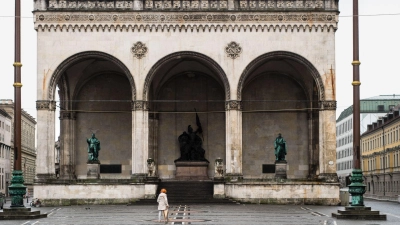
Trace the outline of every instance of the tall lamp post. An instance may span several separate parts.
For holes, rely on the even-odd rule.
[[[379,211],[371,211],[371,207],[365,207],[364,202],[363,195],[366,191],[366,187],[363,183],[363,176],[361,166],[360,141],[360,89],[360,72],[359,68],[360,64],[359,57],[359,25],[358,4],[358,0],[353,0],[353,59],[352,63],[353,67],[353,79],[352,83],[353,87],[353,169],[351,179],[351,183],[349,186],[349,192],[352,196],[351,207],[345,207],[345,210],[340,210],[336,213],[332,213],[332,217],[339,219],[371,220],[386,220],[386,215],[379,214]]]
[[[15,0],[15,44],[14,71],[14,134],[14,169],[12,175],[11,184],[9,187],[9,192],[12,198],[11,203],[11,208],[18,207],[24,207],[23,197],[26,193],[26,188],[24,185],[24,181],[21,162],[21,96],[21,89],[22,85],[21,80],[21,66],[22,68],[21,59],[21,7],[20,0]]]

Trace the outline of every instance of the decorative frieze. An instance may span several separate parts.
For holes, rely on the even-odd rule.
[[[48,110],[55,111],[56,109],[56,103],[55,101],[45,100],[40,100],[36,101],[36,109],[39,110]]]
[[[140,59],[144,57],[148,50],[146,46],[146,45],[139,41],[140,42],[135,43],[131,49],[131,51],[134,55],[136,58]]]
[[[242,52],[242,49],[238,43],[232,41],[232,42],[229,43],[227,47],[225,47],[225,52],[229,58],[235,59],[235,58],[239,57],[241,52]]]
[[[228,7],[228,0],[144,0],[144,7],[135,8],[135,2],[143,2],[141,1],[127,0],[123,1],[119,0],[72,0],[68,1],[64,0],[48,0],[47,10],[58,10],[63,9],[84,11],[91,10],[105,10],[103,9],[112,10],[151,10],[155,9],[160,10],[188,11],[199,10],[280,10],[291,9],[338,10],[337,0],[237,0],[239,4],[233,4]]]
[[[335,13],[288,13],[284,14],[276,13],[232,13],[228,14],[222,13],[206,13],[194,12],[189,14],[175,13],[120,13],[118,14],[110,13],[86,14],[72,13],[43,13],[37,14],[35,19],[37,23],[48,22],[58,22],[71,23],[82,22],[87,23],[94,22],[92,23],[105,22],[124,22],[169,23],[182,23],[186,22],[190,23],[197,22],[212,22],[216,23],[237,22],[279,22],[283,21],[288,22],[312,22],[335,23],[338,21]]]
[[[242,110],[242,103],[241,101],[233,100],[228,100],[230,101],[226,101],[225,105],[225,109],[228,110]]]
[[[320,109],[323,110],[336,110],[337,106],[337,102],[335,101],[330,101],[326,100],[328,101],[321,101],[320,104]]]

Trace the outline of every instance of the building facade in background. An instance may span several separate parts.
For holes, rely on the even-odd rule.
[[[7,112],[0,108],[0,192],[8,196],[8,187],[10,183],[11,177],[11,150],[12,124],[12,118]]]
[[[24,176],[25,186],[27,187],[27,191],[29,191],[30,196],[32,196],[33,190],[33,183],[35,175],[36,161],[36,147],[35,149],[36,138],[35,134],[36,130],[36,123],[35,119],[29,114],[22,109],[21,114],[22,123],[21,121],[21,146],[22,156],[21,160],[22,165],[22,169]],[[14,133],[13,129],[14,119],[14,102],[9,99],[0,99],[0,108],[6,112],[11,116],[11,141],[10,162],[11,174],[14,167],[14,150],[13,143]]]
[[[211,182],[215,175],[214,160],[221,158],[224,163],[224,181],[214,184],[214,193],[244,201],[259,202],[338,204],[339,198],[339,185],[336,174],[335,101],[335,33],[338,21],[338,0],[277,1],[273,0],[242,1],[238,0],[207,0],[187,1],[166,0],[88,1],[35,0],[33,14],[38,43],[37,88],[38,149],[35,186],[35,195],[47,204],[69,204],[73,202],[125,202],[156,196],[157,183],[148,177],[148,158],[154,160],[157,179],[172,180],[176,178],[176,161],[181,155],[178,138],[190,125],[197,130],[196,109],[203,129],[201,137],[206,159],[211,162],[207,168],[207,175]],[[274,141],[280,132],[287,142],[287,176],[290,182],[281,183],[276,180],[274,171],[263,170],[263,165],[275,165]],[[101,141],[100,174],[94,184],[88,185],[87,140],[93,133]],[[56,123],[60,124],[60,151],[59,176],[56,175],[55,135]],[[60,114],[56,116],[56,107],[60,107]],[[116,168],[111,171],[101,168]]]
[[[384,116],[367,126],[367,130],[361,137],[362,166],[364,178],[364,182],[366,185],[366,191],[365,196],[368,197],[387,200],[397,200],[398,196],[400,193],[400,162],[399,158],[400,154],[400,125],[399,106],[397,106]]]
[[[347,187],[350,183],[349,176],[351,175],[353,168],[353,106],[351,106],[342,112],[336,122],[336,142],[337,172],[341,183],[341,187]],[[360,130],[361,134],[367,131],[367,126],[378,120],[381,117],[385,115],[390,110],[400,103],[400,95],[392,94],[394,95],[382,95],[360,100]]]

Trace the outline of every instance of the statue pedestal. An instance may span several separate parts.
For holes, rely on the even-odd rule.
[[[207,172],[207,170],[209,163],[205,161],[177,161],[176,163],[175,161],[176,169],[176,174],[175,178],[181,180],[208,180],[209,178]]]
[[[275,178],[287,179],[287,161],[283,161],[283,160],[281,161],[276,161],[275,164]]]
[[[87,179],[100,179],[100,164],[87,164]]]

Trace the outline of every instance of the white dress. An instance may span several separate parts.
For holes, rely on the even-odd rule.
[[[160,193],[157,200],[158,204],[158,210],[165,210],[168,205],[169,207],[168,202],[167,195],[164,193]]]

